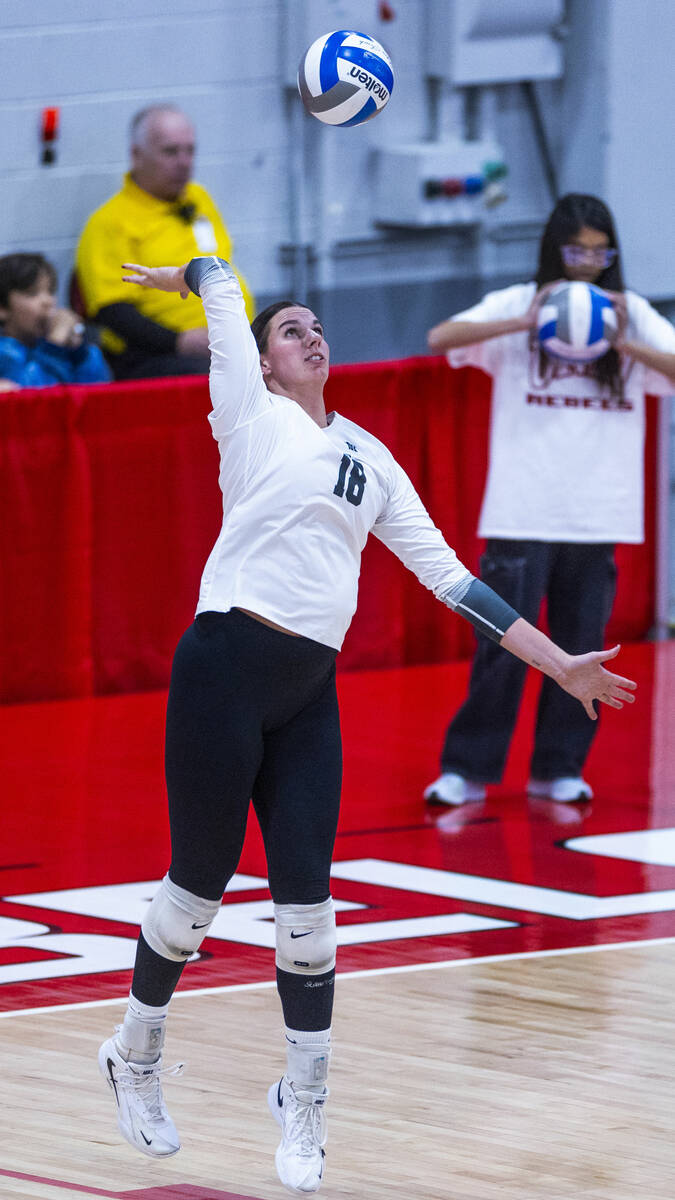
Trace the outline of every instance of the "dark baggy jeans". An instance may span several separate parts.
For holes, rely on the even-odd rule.
[[[561,543],[490,539],[481,560],[481,578],[532,624],[536,624],[543,600],[547,600],[548,626],[552,640],[573,655],[603,648],[604,633],[615,595],[616,575],[613,544]],[[478,634],[467,699],[449,725],[441,757],[442,772],[455,772],[474,782],[493,783],[501,779],[519,707],[527,665],[484,636]],[[580,775],[599,723],[587,717],[582,705],[545,676],[538,705],[531,776],[541,780]]]

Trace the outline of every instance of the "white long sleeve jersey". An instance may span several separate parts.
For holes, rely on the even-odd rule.
[[[244,304],[236,278],[216,260],[200,280],[200,291],[207,317],[211,355],[210,388],[212,411],[209,418],[220,452],[220,485],[223,496],[223,524],[203,572],[197,612],[245,608],[305,637],[339,650],[356,607],[361,554],[371,529],[430,590],[450,603],[461,598],[473,578],[435,527],[408,478],[386,447],[375,437],[339,414],[330,414],[328,427],[320,428],[295,401],[268,392],[261,373],[258,351],[245,315]]]
[[[529,335],[522,331],[451,350],[447,356],[452,366],[475,365],[490,374],[493,380],[488,476],[478,531],[481,537],[584,543],[643,542],[645,394],[670,395],[675,389],[670,379],[627,357],[623,363],[623,393],[618,397],[594,378],[595,363],[571,364],[543,356],[543,371],[538,349],[531,350]],[[675,331],[672,324],[636,293],[627,290],[628,338],[670,354],[675,353]],[[489,293],[474,307],[456,315],[455,320],[484,322],[521,316],[529,308],[537,289],[532,281]]]

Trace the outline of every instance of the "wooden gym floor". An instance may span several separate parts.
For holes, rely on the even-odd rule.
[[[675,644],[625,647],[617,663],[641,685],[634,709],[606,713],[587,770],[596,798],[582,807],[528,801],[524,791],[536,682],[532,678],[505,780],[483,803],[452,811],[424,806],[420,792],[434,775],[444,720],[464,695],[466,664],[340,677],[346,769],[334,878],[340,936],[326,1176],[320,1194],[329,1200],[416,1198],[435,1200],[672,1200],[675,1190],[673,991],[675,987],[675,751],[673,744]],[[67,1200],[95,1195],[128,1200],[274,1200],[284,1195],[273,1168],[277,1128],[266,1110],[266,1088],[283,1069],[281,1019],[275,991],[269,896],[257,832],[251,828],[241,866],[198,962],[190,964],[171,1008],[166,1062],[186,1061],[185,1075],[166,1084],[169,1107],[182,1135],[183,1150],[164,1163],[141,1157],[117,1135],[112,1099],[96,1070],[96,1048],[122,1016],[139,916],[168,862],[161,765],[162,693],[0,709],[3,839],[0,855],[0,1052],[3,1110],[0,1144],[0,1196],[5,1200]]]

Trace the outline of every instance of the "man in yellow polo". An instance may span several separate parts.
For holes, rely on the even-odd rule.
[[[92,214],[83,230],[76,253],[76,282],[87,317],[101,326],[101,344],[117,379],[209,373],[208,337],[203,307],[195,295],[183,302],[177,294],[144,289],[132,289],[122,281],[121,263],[130,262],[152,266],[170,263],[181,264],[198,255],[214,254],[231,262],[232,250],[231,239],[215,204],[205,189],[191,179],[195,150],[195,131],[188,117],[173,105],[150,106],[136,114],[131,124],[131,169],[125,176],[122,189]],[[239,275],[249,320],[254,316],[253,298]]]

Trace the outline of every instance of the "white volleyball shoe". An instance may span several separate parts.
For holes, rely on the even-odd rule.
[[[302,1195],[317,1192],[322,1182],[325,1158],[326,1130],[325,1106],[329,1093],[327,1088],[318,1093],[291,1082],[285,1074],[279,1082],[272,1085],[268,1091],[268,1104],[270,1111],[282,1129],[282,1138],[274,1156],[279,1180],[289,1191]]]
[[[530,779],[527,785],[527,791],[530,796],[551,800],[560,803],[571,803],[589,800],[593,798],[593,792],[589,784],[582,777],[569,777],[565,776],[549,780]]]
[[[111,1037],[101,1045],[98,1056],[99,1069],[114,1094],[117,1108],[118,1127],[123,1137],[140,1152],[153,1158],[162,1158],[175,1154],[180,1148],[180,1140],[174,1124],[165,1108],[160,1076],[181,1074],[183,1067],[182,1063],[163,1069],[161,1056],[155,1063],[147,1064],[127,1061],[120,1052],[115,1037]]]
[[[456,773],[447,772],[442,775],[425,789],[424,794],[425,801],[432,803],[456,806],[471,802],[482,801],[486,796],[486,786],[471,781]]]

